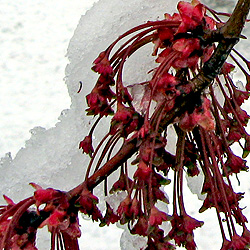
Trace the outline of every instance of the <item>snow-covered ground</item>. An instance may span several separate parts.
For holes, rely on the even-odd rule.
[[[14,159],[8,155],[0,161],[0,171],[5,174],[0,175],[1,191],[17,200],[32,194],[32,189],[26,186],[30,181],[37,182],[43,186],[50,186],[67,190],[82,180],[81,172],[86,160],[77,148],[79,142],[86,133],[90,121],[84,118],[84,96],[90,89],[95,77],[90,68],[92,62],[98,53],[120,34],[131,26],[163,16],[164,12],[171,11],[175,8],[177,1],[156,0],[128,0],[123,2],[119,0],[100,0],[86,16],[82,18],[74,34],[74,31],[81,17],[92,5],[96,0],[35,0],[0,1],[0,51],[2,59],[0,65],[1,72],[0,77],[0,157],[10,151]],[[115,250],[119,249],[119,245],[121,230],[115,227],[99,229],[97,225],[85,221],[82,227],[83,235],[81,239],[81,249],[95,250],[104,249]],[[200,250],[210,249],[215,250],[220,248],[220,240],[218,226],[214,224],[215,213],[206,212],[198,217],[194,212],[201,205],[188,199],[187,206],[192,216],[196,216],[200,220],[205,220],[205,226],[197,230],[198,244]],[[80,79],[84,84],[84,91],[77,95]],[[247,191],[246,195],[249,201],[249,187],[245,185],[241,189]],[[68,91],[63,79],[65,78],[68,85]],[[73,176],[71,180],[66,179],[69,175]],[[68,52],[67,47],[72,36]],[[25,143],[32,133],[32,138]],[[59,115],[61,122],[57,123]],[[66,52],[69,59],[65,58]],[[70,62],[65,72],[65,67]]]

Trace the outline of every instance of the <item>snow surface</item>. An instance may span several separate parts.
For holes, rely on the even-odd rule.
[[[86,118],[84,112],[86,107],[85,96],[92,88],[97,76],[90,69],[93,61],[99,53],[103,50],[119,35],[128,29],[149,20],[162,19],[164,12],[174,12],[177,1],[156,0],[130,0],[126,1],[112,0],[100,0],[86,15],[82,16],[69,45],[67,56],[70,62],[66,68],[66,82],[71,100],[71,105],[69,109],[63,110],[55,127],[47,128],[52,125],[45,118],[44,123],[40,123],[41,127],[36,127],[31,130],[31,139],[25,142],[25,148],[21,148],[13,159],[8,155],[1,160],[1,172],[5,174],[0,176],[1,192],[17,201],[31,195],[33,191],[28,185],[29,182],[35,182],[44,187],[51,187],[66,190],[70,189],[82,181],[84,177],[84,169],[89,159],[78,150],[79,141],[85,136],[93,121],[91,118]],[[62,81],[52,77],[58,71],[49,64],[48,68],[39,69],[32,75],[29,70],[39,61],[52,62],[61,52],[57,52],[57,46],[53,45],[50,49],[51,53],[45,60],[42,53],[36,58],[32,57],[38,49],[31,46],[27,49],[28,53],[26,59],[18,60],[18,49],[11,51],[12,61],[2,63],[2,67],[13,67],[26,72],[21,82],[23,84],[18,87],[19,79],[14,74],[5,76],[6,84],[13,88],[2,88],[13,92],[14,96],[23,91],[26,100],[7,100],[11,110],[6,108],[0,118],[8,117],[8,122],[12,120],[8,115],[19,107],[25,105],[25,101],[30,102],[34,97],[34,105],[41,102],[49,91],[53,92],[52,97],[61,102],[67,107],[67,95],[63,94],[57,95],[49,88]],[[193,216],[200,220],[205,220],[205,226],[195,231],[198,249],[219,249],[221,242],[219,228],[216,221],[214,211],[210,210],[201,215],[196,213],[202,203],[187,190],[186,199],[187,211]],[[81,248],[90,250],[105,249],[114,250],[119,248],[119,236],[122,230],[115,228],[99,228],[90,222],[84,221],[82,226],[83,234],[81,241]],[[14,35],[23,33],[25,25],[35,25],[34,30],[30,31],[28,39],[32,40],[38,37],[43,45],[43,36],[49,32],[39,29],[39,22],[45,22],[47,17],[38,12],[31,15],[33,19],[20,24],[13,20],[12,30],[5,29],[1,30],[8,38],[5,46],[17,38],[22,48],[21,38]],[[131,57],[130,63],[137,66],[128,69],[129,74],[124,75],[128,84],[135,79],[141,80],[147,70],[152,48],[148,47],[140,55],[146,57],[143,65],[138,63],[136,58]],[[15,114],[17,124],[11,121],[9,129],[22,125],[22,119],[32,127],[31,120],[36,122],[35,116],[50,117],[50,111],[54,112],[53,105],[49,103],[49,109],[41,109],[33,111],[31,117],[18,119],[19,113]],[[53,13],[47,20],[48,24],[53,22],[53,15],[60,10],[60,2],[56,0],[52,6],[49,1],[45,7]],[[42,85],[39,79],[41,75],[49,71],[47,85]],[[249,187],[240,186],[241,190],[246,191],[245,206],[249,200]],[[52,32],[53,39],[58,38],[58,45],[63,31]],[[125,245],[128,238],[122,239],[123,250],[133,250],[131,246]],[[39,243],[40,249],[47,249],[44,244],[50,239],[43,238]],[[10,6],[6,5],[4,9],[12,7],[15,14],[18,10],[13,2]],[[23,86],[27,86],[27,90],[35,95],[27,97],[27,93],[23,90]],[[83,81],[83,91],[77,93],[79,86],[79,81]],[[40,92],[45,93],[41,100],[34,94]],[[33,1],[29,0],[22,4],[32,5]],[[67,8],[59,12],[65,17]],[[0,128],[2,139],[6,132]],[[242,183],[249,183],[245,180],[246,174],[242,178]],[[18,134],[13,134],[14,139],[17,140]],[[71,2],[67,6],[70,11]],[[249,207],[247,213],[250,219]],[[11,53],[6,50],[2,53]],[[82,8],[87,8],[83,3]],[[105,122],[101,125],[105,127]]]

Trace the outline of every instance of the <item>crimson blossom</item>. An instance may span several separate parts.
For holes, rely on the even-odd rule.
[[[201,213],[210,208],[215,209],[221,233],[223,250],[232,250],[250,249],[250,232],[247,228],[247,219],[243,214],[240,201],[245,194],[234,192],[231,181],[233,176],[248,170],[245,159],[250,151],[250,136],[245,129],[250,116],[241,106],[250,95],[250,62],[232,47],[243,37],[241,33],[250,7],[250,1],[239,0],[232,14],[218,13],[196,0],[190,2],[180,1],[177,6],[178,13],[170,14],[166,13],[163,20],[150,21],[133,28],[121,35],[95,59],[92,70],[100,75],[92,91],[86,97],[88,115],[93,115],[96,120],[88,135],[79,144],[79,148],[91,158],[87,168],[84,182],[68,192],[56,190],[51,188],[45,189],[34,183],[31,184],[36,190],[33,196],[15,204],[10,198],[5,197],[7,205],[0,208],[0,249],[36,249],[35,242],[37,229],[47,226],[52,236],[51,249],[79,249],[77,241],[81,234],[78,221],[78,212],[84,213],[103,226],[118,222],[127,226],[130,233],[143,236],[148,240],[145,249],[166,250],[181,246],[189,250],[196,249],[194,230],[202,226],[203,222],[191,217],[185,207],[184,184],[183,179],[185,173],[192,177],[202,172],[204,176],[202,192],[206,197],[201,208],[197,209]],[[140,82],[125,84],[123,80],[124,66],[130,56],[147,44],[152,44],[152,55],[156,63],[154,68],[146,73],[151,79]],[[112,206],[107,199],[105,212],[98,208],[99,199],[94,193],[94,188],[104,182],[104,196],[126,194],[117,207]],[[101,119],[107,119],[110,115],[110,128],[97,145],[93,145],[94,134]],[[232,77],[232,72],[237,66],[246,78],[244,88],[240,88]],[[168,151],[170,126],[174,128],[177,141],[174,154]],[[140,98],[135,99],[131,90],[139,86],[143,90]],[[242,156],[237,155],[231,147],[237,143],[242,150]],[[169,214],[158,205],[160,201],[171,208]],[[166,233],[162,228],[162,222],[167,222],[171,229]],[[112,182],[109,175],[118,170],[118,178]],[[172,201],[167,196],[167,192],[173,192]],[[173,171],[173,181],[168,178]],[[225,62],[229,56],[232,63]],[[219,99],[215,93],[221,92]],[[229,21],[223,22],[222,17]],[[31,209],[34,204],[37,209]]]

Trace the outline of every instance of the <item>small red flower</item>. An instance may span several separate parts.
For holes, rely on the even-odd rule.
[[[134,175],[134,178],[137,178],[141,180],[148,180],[149,177],[152,172],[152,170],[145,162],[141,160],[139,163],[138,167]]]
[[[163,191],[156,187],[154,187],[152,191],[154,196],[154,200],[156,201],[159,200],[165,202],[167,204],[169,204],[169,199],[168,199]]]
[[[136,199],[138,198],[133,198],[130,209],[130,211],[133,216],[133,218],[136,218],[139,214],[141,210],[140,208],[140,204],[138,200]]]
[[[184,228],[187,233],[192,233],[194,229],[195,229],[202,226],[205,223],[200,221],[199,221],[187,215],[183,217],[183,222],[184,222],[183,224]]]
[[[94,151],[92,144],[92,137],[90,136],[86,136],[83,141],[81,141],[79,145],[79,149],[82,148],[83,152],[90,155],[91,156]]]
[[[77,201],[78,202],[80,206],[79,210],[83,213],[88,215],[91,216],[93,221],[96,220],[94,221],[102,220],[102,215],[96,204],[99,202],[98,198],[89,191],[90,190],[84,189],[81,194]]]
[[[194,30],[197,26],[202,25],[202,21],[204,17],[205,13],[205,9],[203,5],[197,0],[196,1],[192,1],[192,3],[190,3],[182,1],[179,2],[177,7],[181,17],[182,21],[180,25],[177,33],[185,33],[185,32]]]
[[[187,215],[182,216],[178,216],[176,213],[171,221],[172,228],[168,235],[171,239],[174,239],[177,245],[180,246],[186,247],[186,249],[188,249],[192,250],[196,249],[196,245],[194,241],[194,239],[193,230],[203,225],[203,222],[197,220]]]
[[[234,70],[235,68],[235,66],[229,63],[225,62],[222,67],[221,72],[223,74],[228,74]]]
[[[156,89],[155,90],[154,95],[157,95],[162,94],[167,97],[169,96],[172,97],[172,98],[177,96],[180,95],[180,91],[177,90],[175,86],[179,83],[178,79],[172,75],[168,73],[167,73],[163,75],[157,83]],[[153,89],[153,86],[152,87]]]
[[[157,34],[159,38],[162,41],[160,42],[164,42],[165,40],[165,43],[167,39],[168,40],[172,41],[174,37],[174,33],[173,29],[165,27],[166,28],[160,28],[157,30]]]
[[[52,213],[47,219],[43,221],[39,227],[41,228],[46,225],[48,225],[48,227],[56,227],[63,222],[63,221],[66,217],[67,214],[66,211],[55,209]]]
[[[117,210],[117,212],[120,216],[124,216],[130,218],[132,214],[131,213],[130,206],[131,208],[131,199],[128,195],[120,204]]]
[[[105,51],[101,52],[97,58],[96,60],[95,58],[94,64],[96,64],[92,67],[92,71],[93,69],[94,71],[104,75],[109,74],[109,75],[113,74],[113,70],[108,59]]]
[[[166,57],[167,59],[173,50],[172,48],[168,47],[166,48],[160,53],[155,61],[158,63],[163,63]]]
[[[36,206],[38,207],[42,204],[46,203],[50,203],[54,201],[56,199],[63,199],[65,198],[65,194],[63,192],[50,188],[44,189],[42,188],[38,185],[34,183],[30,183],[33,187],[37,189],[34,193],[34,198],[36,201]]]
[[[210,108],[210,102],[207,98],[203,98],[203,102],[201,106],[199,108],[195,108],[195,109],[192,114],[188,114],[188,112],[185,112],[183,116],[181,118],[179,125],[183,130],[188,131],[193,130],[194,127],[198,125],[209,131],[215,129],[215,122],[212,114]]]
[[[120,175],[119,180],[115,182],[110,190],[110,193],[117,192],[115,191],[127,190],[132,184],[132,180],[122,172]],[[127,186],[128,183],[128,188]]]
[[[249,98],[250,93],[246,91],[242,91],[238,89],[234,88],[233,90],[234,94],[234,97],[238,105],[241,106],[243,102]]]
[[[127,107],[122,104],[123,103],[118,103],[117,111],[112,119],[111,124],[111,134],[113,134],[119,129],[123,130],[122,131],[122,136],[126,138],[128,136],[127,135],[136,130],[137,127],[139,122],[139,114],[135,111],[133,107]]]
[[[199,50],[201,49],[200,44],[200,40],[197,38],[188,38],[190,39],[185,38],[181,38],[177,40],[173,43],[173,49],[177,51],[182,53],[182,55],[184,58],[188,58],[190,55],[192,53],[197,50]]]
[[[113,95],[110,89],[105,88],[106,90],[104,94],[101,88],[95,87],[90,94],[86,96],[87,103],[89,107],[86,111],[89,112],[86,114],[91,115],[95,115],[99,114],[107,116],[108,115],[113,113],[113,112],[108,102],[108,100],[110,101]]]
[[[78,201],[81,206],[80,210],[84,213],[87,214],[91,213],[94,207],[99,201],[97,197],[92,194],[89,190],[86,189],[85,188],[78,199]]]
[[[168,221],[172,218],[170,216],[156,208],[154,205],[151,209],[149,220],[149,224],[152,226],[156,226],[161,225],[163,221]]]
[[[106,205],[106,212],[104,217],[100,225],[101,226],[110,225],[110,223],[113,224],[117,222],[120,218],[120,216],[119,216],[113,212],[113,210],[107,202]]]
[[[243,126],[246,126],[250,117],[245,110],[241,109],[240,107],[236,107],[235,111],[236,111],[238,117]]]
[[[240,157],[237,156],[232,153],[228,156],[228,158],[225,164],[225,165],[227,169],[228,174],[237,173],[239,173],[241,171],[247,171],[248,169],[248,167],[246,165],[246,160],[244,160]]]
[[[148,224],[148,222],[146,218],[142,215],[141,215],[138,220],[134,227],[132,228],[131,233],[133,234],[137,234],[143,236],[147,236]]]
[[[113,120],[111,121],[120,122],[124,125],[128,124],[131,120],[133,116],[133,114],[136,112],[130,107],[125,107],[123,104],[119,103],[118,104],[117,111],[112,119]]]
[[[239,141],[242,137],[243,135],[238,127],[234,126],[233,126],[231,127],[230,128],[229,133],[227,137],[227,141],[228,140],[230,144],[234,142]]]
[[[195,38],[188,38],[190,39],[184,38],[183,38],[176,40],[173,44],[173,49],[178,52],[181,53],[179,57],[175,60],[172,66],[177,69],[180,68],[184,68],[188,67],[192,69],[195,69],[197,65],[199,58],[199,57],[197,54],[197,52],[201,50],[200,43],[199,39]]]
[[[243,237],[236,234],[234,234],[231,241],[226,240],[226,242],[225,240],[221,249],[222,250],[245,250],[249,249],[250,245],[249,241],[247,240]]]

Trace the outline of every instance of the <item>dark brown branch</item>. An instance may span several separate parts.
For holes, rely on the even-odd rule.
[[[72,197],[80,193],[84,186],[87,185],[89,189],[92,189],[99,184],[108,176],[113,172],[120,166],[137,151],[137,147],[136,146],[137,141],[138,140],[134,139],[133,140],[125,142],[122,146],[121,148],[116,155],[111,158],[107,163],[103,165],[103,167],[96,171],[92,176],[88,178],[87,182],[84,182],[75,188],[68,192],[69,196]]]

